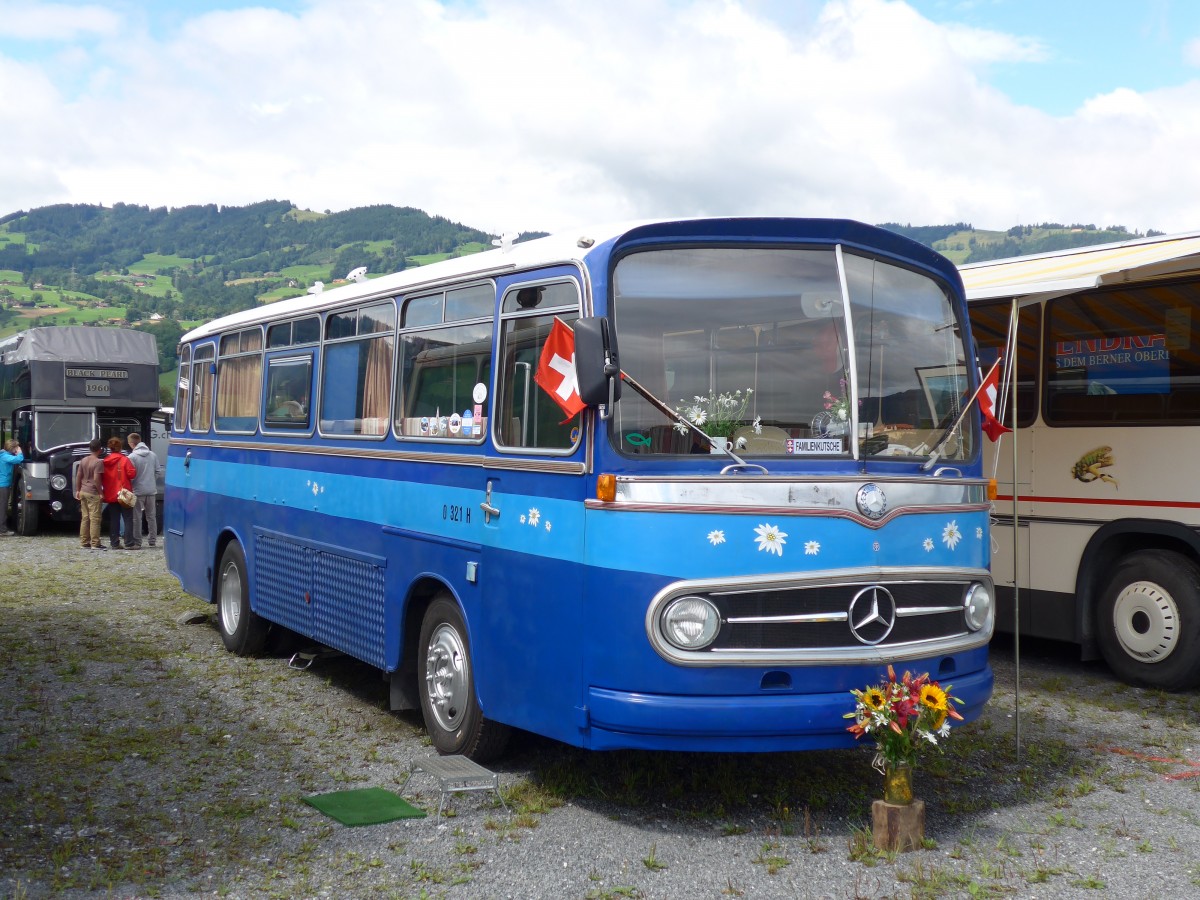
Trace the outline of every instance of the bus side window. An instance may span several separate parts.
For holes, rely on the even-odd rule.
[[[563,410],[534,380],[542,350],[554,321],[554,314],[507,319],[503,324],[500,392],[501,396],[496,423],[499,430],[499,443],[507,447],[524,449],[567,450],[574,446],[579,436],[580,414],[566,420]],[[579,316],[574,312],[557,315],[569,325]]]
[[[277,358],[268,361],[266,397],[267,402],[263,412],[263,425],[268,428],[309,429],[311,419],[309,398],[313,363],[311,354],[303,357]]]
[[[213,393],[215,378],[214,345],[208,344],[201,347],[196,351],[192,368],[192,380],[191,384],[192,402],[190,421],[190,430],[194,432],[207,432],[211,424]]]
[[[472,441],[482,439],[489,405],[486,400],[477,404],[474,400],[477,385],[487,385],[490,370],[492,326],[490,322],[468,325],[459,325],[413,332],[402,336],[398,364],[396,416],[394,427],[397,436]]]
[[[191,345],[185,345],[180,352],[177,391],[174,409],[180,412],[174,423],[174,427],[182,432],[188,423],[189,411],[189,394],[191,375]]]

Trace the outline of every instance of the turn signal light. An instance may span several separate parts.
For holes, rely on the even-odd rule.
[[[987,496],[990,502],[996,500],[998,493],[998,484],[997,479],[993,478],[988,480],[987,491]]]
[[[598,500],[605,502],[611,502],[615,500],[616,492],[616,480],[615,475],[609,474],[602,474],[598,476],[596,494]]]

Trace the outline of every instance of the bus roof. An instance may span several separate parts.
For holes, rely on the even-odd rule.
[[[9,364],[26,361],[51,362],[92,362],[159,365],[156,339],[152,334],[129,329],[86,326],[44,326],[32,328],[0,341],[0,361]]]
[[[1200,270],[1200,231],[1160,236],[963,265],[959,270],[969,301],[1005,297],[1071,293],[1078,290],[1178,275]]]
[[[484,278],[523,268],[559,262],[581,261],[593,248],[639,224],[635,222],[619,226],[604,226],[563,233],[427,265],[408,268],[394,273],[234,313],[198,326],[180,338],[184,342],[241,326],[317,311],[341,301],[351,301],[358,296],[371,296],[384,292],[410,291],[453,279]]]
[[[387,275],[234,313],[195,327],[180,339],[184,342],[259,323],[317,312],[340,303],[397,292],[412,292],[453,280],[492,277],[510,272],[548,265],[581,263],[591,254],[626,236],[661,234],[663,227],[681,226],[681,232],[707,238],[755,233],[768,237],[790,237],[833,242],[867,242],[872,246],[915,258],[953,282],[958,272],[943,256],[903,236],[849,219],[758,217],[648,219],[588,226],[550,236],[397,272]]]

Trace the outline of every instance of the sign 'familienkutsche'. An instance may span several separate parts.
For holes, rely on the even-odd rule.
[[[128,371],[124,370],[108,369],[96,369],[66,368],[66,376],[76,378],[93,378],[124,379],[129,377]]]

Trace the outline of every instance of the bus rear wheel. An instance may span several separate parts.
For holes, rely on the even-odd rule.
[[[476,695],[470,652],[464,620],[457,604],[447,595],[441,595],[431,603],[423,619],[419,646],[423,657],[420,672],[422,679],[419,688],[423,715],[427,730],[436,749],[443,755],[462,755],[479,762],[494,758],[502,752],[509,736],[507,727],[485,719]]]
[[[240,656],[252,656],[261,651],[266,641],[269,625],[252,611],[249,600],[249,587],[246,564],[243,551],[237,541],[231,541],[223,552],[218,570],[217,589],[218,623],[223,643],[228,650]]]
[[[26,489],[25,480],[22,475],[18,475],[13,481],[12,489],[15,514],[15,531],[22,536],[32,536],[37,533],[39,516],[37,503],[26,498]]]
[[[1119,562],[1098,607],[1097,634],[1103,656],[1116,675],[1126,682],[1172,691],[1184,690],[1200,685],[1200,566],[1181,554],[1164,550],[1145,550],[1130,554]]]

